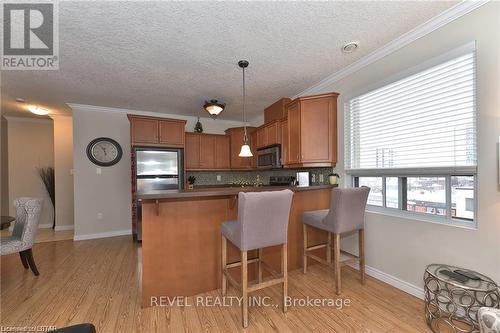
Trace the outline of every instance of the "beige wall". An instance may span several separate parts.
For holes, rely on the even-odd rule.
[[[322,91],[336,91],[340,93],[339,108],[339,163],[336,170],[343,173],[343,97],[350,96],[399,72],[474,40],[477,42],[478,144],[478,230],[471,230],[408,219],[397,218],[375,213],[367,213],[366,230],[366,243],[367,265],[417,287],[423,286],[422,277],[425,266],[431,263],[448,263],[475,269],[486,274],[500,282],[500,191],[497,185],[497,156],[496,147],[500,133],[500,2],[490,2],[480,8],[416,41],[330,86]],[[355,235],[344,240],[343,247],[352,252],[357,252]]]
[[[1,215],[8,215],[9,211],[9,206],[8,183],[8,143],[7,120],[3,117],[1,117],[0,130],[0,158],[1,162],[0,167],[1,168],[0,175],[0,180],[1,184],[0,195]]]
[[[74,218],[73,175],[73,121],[71,116],[59,116],[51,116],[54,123],[54,154],[55,176],[56,217],[56,230],[71,229],[74,223]]]
[[[73,112],[74,187],[75,239],[81,239],[103,237],[131,233],[131,187],[130,152],[130,127],[126,112],[115,109],[92,107],[71,104]],[[97,174],[96,170],[98,167],[90,162],[86,155],[86,147],[90,141],[100,136],[109,137],[119,142],[123,150],[122,160],[114,166],[101,168],[101,175]],[[205,133],[223,133],[228,127],[241,126],[240,122],[225,121],[201,118]],[[193,117],[184,117],[176,115],[163,115],[161,116],[187,120],[186,131],[192,131],[197,119]],[[133,113],[147,115],[149,114],[140,111]],[[98,214],[102,214],[102,218],[98,218]]]
[[[99,237],[97,234],[111,235],[130,234],[131,230],[131,188],[129,123],[125,114],[98,112],[73,109],[73,140],[74,190],[74,211],[75,239],[79,239]],[[86,157],[86,148],[89,142],[98,137],[109,137],[115,140],[122,146],[123,156],[120,162],[110,167],[97,167]],[[101,174],[97,174],[97,169],[101,169]]]
[[[53,218],[53,207],[48,194],[37,172],[37,167],[54,167],[54,155],[53,124],[52,120],[44,120],[36,119],[8,117],[8,168],[9,172],[8,176],[9,180],[9,215],[15,216],[15,209],[13,205],[13,200],[19,197],[39,197],[44,199],[44,203],[40,223],[41,226],[52,226]]]

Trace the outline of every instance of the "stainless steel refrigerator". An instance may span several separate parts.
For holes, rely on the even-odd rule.
[[[135,148],[134,154],[135,158],[136,194],[144,194],[156,191],[182,189],[184,183],[183,178],[184,171],[183,168],[183,149],[173,149]],[[136,206],[136,222],[137,240],[142,241],[142,212],[141,201],[137,199]]]

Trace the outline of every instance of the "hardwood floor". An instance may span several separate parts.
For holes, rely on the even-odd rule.
[[[35,239],[35,243],[39,243],[56,241],[67,240],[72,240],[74,235],[74,230],[65,230],[55,231],[50,228],[43,228],[38,230]],[[11,236],[11,230],[5,229],[0,232],[0,236]]]
[[[347,266],[342,273],[343,288],[341,298],[350,300],[351,305],[341,310],[331,307],[311,307],[290,306],[285,316],[280,307],[249,306],[249,327],[244,330],[241,326],[241,311],[237,301],[231,306],[196,306],[197,298],[192,296],[186,300],[187,306],[141,308],[140,275],[141,249],[127,236],[87,241],[63,241],[35,244],[33,252],[41,276],[36,277],[28,270],[24,270],[18,255],[1,256],[1,304],[0,323],[4,326],[54,325],[60,327],[83,322],[92,322],[100,332],[264,332],[430,332],[425,324],[422,301],[375,279],[368,277],[365,286],[360,285],[358,272]],[[311,265],[305,276],[300,269],[289,273],[289,295],[292,299],[321,298],[336,299],[332,275],[323,265]],[[272,304],[280,305],[280,285],[250,294],[253,296],[270,296]],[[220,289],[200,296],[220,297]],[[234,288],[228,288],[228,296],[237,296]]]

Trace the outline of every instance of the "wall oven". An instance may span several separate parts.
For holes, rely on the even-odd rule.
[[[271,147],[260,149],[257,150],[257,169],[273,169],[282,167],[281,160],[281,145],[276,145]]]

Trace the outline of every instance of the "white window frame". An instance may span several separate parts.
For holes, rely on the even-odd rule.
[[[347,183],[354,188],[356,177],[382,177],[382,207],[373,205],[367,205],[367,211],[369,212],[408,219],[434,223],[450,226],[471,229],[478,229],[478,187],[477,166],[467,166],[465,167],[430,168],[421,169],[417,168],[373,169],[361,169],[345,170],[351,181]],[[403,188],[398,185],[399,193],[399,201],[398,208],[386,207],[385,182],[385,177],[398,177],[401,184],[401,177],[446,177],[446,216],[440,216],[417,212],[408,211],[401,206],[402,194]],[[344,157],[346,166],[350,165],[348,159],[351,155],[346,153],[350,151],[350,133],[348,129],[350,126],[350,116],[349,101],[352,99],[400,80],[450,60],[461,56],[471,52],[476,52],[476,42],[472,41],[443,54],[411,68],[398,73],[385,79],[347,96],[344,105]],[[451,217],[451,176],[474,176],[474,216],[472,221],[459,218]],[[477,64],[474,76],[476,91],[474,102],[475,114],[474,114],[476,126],[477,126],[478,111],[477,94]],[[476,130],[476,157],[478,160],[477,139],[477,127]],[[500,181],[500,167],[499,169],[499,183]]]

